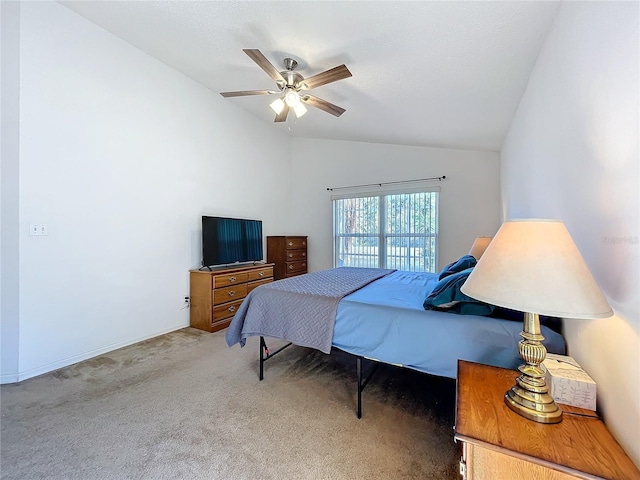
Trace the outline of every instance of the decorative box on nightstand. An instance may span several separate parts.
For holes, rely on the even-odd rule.
[[[590,376],[580,366],[572,357],[562,355],[548,354],[541,366],[546,373],[546,382],[549,387],[549,392],[556,402],[574,406],[596,411],[596,402],[597,388],[596,384]]]
[[[556,424],[542,424],[527,419],[513,412],[504,402],[504,394],[514,383],[519,372],[459,360],[458,367],[455,440],[462,442],[463,456],[460,466],[461,475],[467,480],[556,480],[583,479],[640,480],[640,473],[594,412],[560,404],[563,414],[563,422]]]

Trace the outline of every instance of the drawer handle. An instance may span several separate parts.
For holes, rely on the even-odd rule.
[[[228,309],[229,312],[235,312],[236,308],[236,306],[230,306]]]
[[[230,277],[229,280],[230,282],[234,282],[236,281],[236,277],[234,276],[232,277]]]
[[[303,252],[302,255],[304,257],[306,257],[306,252]]]
[[[306,241],[303,241],[302,244],[304,246],[306,246]]]
[[[288,244],[289,246],[293,246],[293,242],[290,241]]]
[[[293,256],[292,252],[291,254],[290,252],[288,255],[289,258],[292,258]]]
[[[305,267],[306,267],[306,263],[302,263],[302,266]]]
[[[228,294],[229,296],[233,296],[235,295],[235,291],[231,290],[233,291],[229,291]]]
[[[289,265],[288,267],[291,271],[293,269],[293,265]]]
[[[259,276],[262,277],[264,276],[264,272],[259,272]]]

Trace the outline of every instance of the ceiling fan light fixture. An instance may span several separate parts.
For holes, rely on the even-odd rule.
[[[284,96],[285,101],[289,107],[294,108],[298,105],[300,104],[300,96],[298,92],[293,88],[287,88],[287,90]]]
[[[303,116],[303,115],[307,113],[307,108],[301,103],[299,103],[293,107],[297,118],[299,118]]]
[[[282,98],[278,98],[270,104],[270,108],[277,114],[280,114],[284,108],[285,104],[285,103]]]
[[[343,64],[312,76],[305,79],[302,75],[294,70],[297,66],[298,62],[289,57],[284,60],[286,70],[280,71],[257,49],[242,49],[276,84],[279,90],[252,90],[221,92],[222,97],[232,97],[279,94],[279,98],[271,103],[270,107],[276,114],[275,123],[286,122],[289,111],[293,109],[298,118],[306,114],[308,105],[338,117],[345,113],[345,109],[312,95],[308,95],[306,91],[334,82],[351,77],[352,75],[348,68]]]

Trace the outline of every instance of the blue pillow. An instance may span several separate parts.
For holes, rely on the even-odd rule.
[[[438,277],[439,280],[441,280],[447,276],[451,275],[455,273],[463,271],[469,268],[473,267],[477,264],[477,260],[473,256],[469,255],[465,255],[456,261],[449,264],[443,268]]]
[[[472,267],[459,272],[449,274],[439,281],[424,301],[423,306],[426,310],[434,309],[464,315],[477,315],[484,316],[489,315],[494,311],[494,306],[477,300],[470,297],[461,292],[460,289],[474,268]]]

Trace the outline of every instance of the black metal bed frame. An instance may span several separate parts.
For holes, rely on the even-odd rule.
[[[371,361],[373,362],[363,379],[362,361],[366,358],[361,356],[356,355],[357,385],[357,418],[362,419],[362,392],[377,370],[379,366],[379,362]],[[260,336],[260,351],[259,374],[259,379],[261,382],[264,378],[264,363],[294,343],[290,342],[277,350],[271,353],[268,348],[265,341],[264,336]]]

